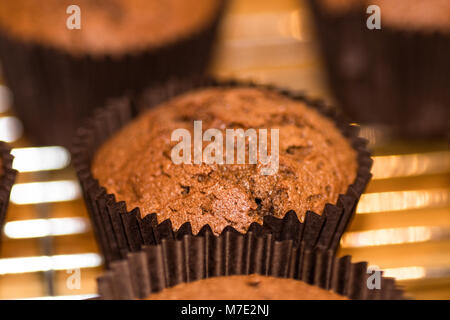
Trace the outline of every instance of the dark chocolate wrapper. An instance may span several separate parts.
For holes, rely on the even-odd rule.
[[[184,77],[204,73],[208,67],[217,30],[223,14],[226,0],[222,0],[217,13],[205,27],[189,36],[159,47],[130,53],[120,57],[106,56],[75,56],[63,51],[35,43],[26,43],[12,37],[0,30],[0,58],[5,79],[13,93],[15,111],[22,121],[29,139],[40,145],[60,145],[69,146],[76,131],[86,117],[90,116],[95,108],[103,106],[108,98],[121,96],[127,92],[139,92],[144,88],[151,86],[173,77]]]
[[[267,88],[278,92],[293,99],[304,101],[335,121],[336,125],[350,142],[358,155],[358,170],[356,179],[348,188],[347,192],[339,197],[336,204],[327,204],[320,214],[308,211],[303,222],[299,221],[294,211],[287,212],[283,219],[265,215],[262,226],[254,222],[249,229],[256,235],[270,234],[275,240],[292,240],[296,243],[304,242],[310,247],[318,246],[334,250],[338,247],[340,239],[354,213],[356,205],[371,176],[370,171],[372,161],[366,147],[366,141],[358,136],[357,128],[349,125],[344,118],[333,109],[326,107],[321,101],[310,101],[302,95],[272,87],[232,81],[218,81],[211,79],[192,79],[188,81],[171,81],[164,86],[152,89],[136,99],[126,98],[112,102],[109,106],[101,110],[79,131],[72,150],[73,160],[83,191],[87,207],[107,266],[112,261],[125,258],[129,252],[135,252],[145,245],[159,244],[162,239],[179,239],[192,233],[190,223],[186,222],[177,230],[173,229],[170,220],[158,222],[155,214],[150,214],[142,218],[139,208],[128,211],[125,203],[116,201],[114,195],[108,194],[93,176],[91,169],[91,163],[97,149],[113,134],[138,114],[143,105],[151,107],[189,90],[204,87],[229,86],[233,87],[244,86]],[[212,230],[206,225],[200,231],[200,235]],[[231,230],[237,231],[230,226],[223,231]]]
[[[191,282],[211,277],[256,274],[276,277],[297,279],[324,289],[333,291],[348,298],[369,300],[380,299],[404,299],[403,291],[398,287],[393,279],[380,276],[380,288],[369,289],[367,284],[370,274],[367,270],[367,262],[351,263],[350,256],[335,258],[334,251],[319,248],[311,249],[302,241],[297,247],[292,240],[278,241],[269,236],[264,239],[257,237],[251,230],[243,235],[229,231],[217,236],[210,234],[199,237],[187,235],[178,240],[162,240],[160,245],[144,246],[141,251],[129,253],[125,259],[111,263],[111,269],[97,279],[100,299],[143,299],[151,294],[184,282]]]
[[[339,103],[349,116],[355,121],[367,124],[388,125],[394,134],[409,137],[446,137],[450,129],[448,120],[450,116],[450,90],[448,89],[450,80],[450,33],[431,32],[395,29],[383,24],[383,19],[381,19],[381,30],[369,30],[366,25],[367,14],[363,2],[344,13],[329,12],[320,6],[319,1],[309,0],[314,15],[319,39],[328,73],[330,87]]]
[[[12,165],[13,157],[10,153],[10,150],[6,143],[0,141],[0,152],[1,166],[2,170],[0,172],[0,231],[2,231],[6,216],[7,207],[8,207],[11,189],[16,177],[16,170],[12,169]],[[1,243],[1,237],[0,240]]]

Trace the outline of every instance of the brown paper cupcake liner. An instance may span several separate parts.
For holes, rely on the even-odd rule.
[[[182,239],[163,239],[161,244],[143,247],[141,251],[129,253],[125,259],[111,262],[111,269],[97,279],[100,299],[143,299],[154,293],[181,283],[194,281],[217,276],[223,276],[257,274],[282,278],[291,278],[332,291],[351,299],[373,300],[378,299],[405,299],[403,290],[398,287],[394,279],[381,276],[379,289],[369,289],[367,283],[370,275],[367,262],[351,263],[351,256],[335,257],[334,251],[319,248],[311,249],[303,242],[297,247],[292,240],[276,241],[273,237],[263,240],[250,231],[243,235],[229,231],[218,236],[194,237],[186,234]]]
[[[95,117],[89,120],[86,126],[79,130],[72,152],[74,165],[82,187],[86,204],[107,266],[112,261],[125,258],[128,252],[135,252],[145,245],[159,244],[162,239],[178,239],[192,234],[190,222],[183,224],[178,230],[174,230],[169,219],[161,222],[157,221],[156,214],[150,214],[142,218],[138,207],[128,211],[125,202],[119,202],[100,185],[91,172],[91,161],[97,149],[114,133],[136,116],[141,105],[154,106],[178,94],[195,88],[225,86],[247,86],[269,88],[293,99],[304,101],[335,121],[336,125],[351,143],[358,155],[358,170],[356,179],[348,188],[345,194],[340,195],[336,204],[327,204],[320,215],[308,210],[303,223],[299,221],[295,212],[290,211],[281,219],[271,216],[264,216],[262,226],[254,222],[249,229],[260,238],[268,235],[277,240],[292,240],[296,243],[305,242],[310,247],[318,246],[335,250],[355,210],[356,204],[371,177],[370,170],[372,162],[364,139],[358,137],[356,127],[349,126],[342,116],[326,106],[320,101],[310,101],[302,95],[268,86],[232,81],[218,81],[211,79],[192,79],[188,81],[172,81],[164,86],[152,89],[139,98],[124,98],[113,102],[106,108],[98,111]],[[206,224],[200,231],[200,235],[212,233],[210,227]],[[225,229],[239,233],[230,226]]]
[[[92,115],[93,109],[104,105],[108,98],[120,96],[127,92],[139,92],[144,88],[151,86],[173,77],[185,77],[206,72],[212,54],[212,50],[217,30],[225,9],[226,0],[221,0],[216,16],[202,29],[177,41],[158,47],[129,53],[120,57],[105,56],[75,56],[63,51],[35,43],[26,43],[11,37],[0,30],[0,59],[6,82],[14,94],[14,102],[15,111],[22,121],[29,138],[39,145],[60,145],[69,146],[76,131],[86,117]]]
[[[309,1],[315,19],[317,32],[328,73],[330,87],[341,106],[352,119],[362,123],[390,126],[392,133],[407,137],[445,137],[450,130],[448,119],[450,115],[450,91],[448,87],[450,80],[450,58],[450,35],[445,33],[394,29],[381,23],[381,30],[369,30],[366,25],[367,15],[363,6],[357,6],[343,14],[326,12],[317,1]]]
[[[5,223],[7,207],[8,207],[11,189],[16,177],[16,170],[12,169],[13,157],[10,152],[10,149],[6,143],[0,141],[0,158],[1,162],[0,179],[0,233],[3,228],[4,223]],[[1,236],[0,238],[0,245],[1,243]]]

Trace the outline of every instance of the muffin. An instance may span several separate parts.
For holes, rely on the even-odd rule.
[[[450,23],[448,17],[450,2],[445,0],[417,1],[404,0],[392,1],[380,0],[370,1],[319,0],[310,2],[315,17],[318,34],[329,76],[329,84],[338,102],[353,120],[367,124],[382,125],[391,129],[392,133],[407,137],[443,137],[449,133],[449,117],[450,93],[448,89],[450,64]],[[379,5],[381,16],[381,29],[368,30],[366,21],[370,14],[365,11],[369,5]]]
[[[67,0],[49,0],[44,7],[37,0],[19,0],[15,1],[1,1],[0,6],[0,58],[6,79],[14,95],[16,111],[21,118],[30,138],[39,144],[69,144],[81,120],[91,113],[93,108],[103,105],[109,97],[119,96],[127,92],[138,92],[143,88],[172,77],[181,77],[205,72],[210,57],[213,42],[224,5],[224,0],[191,0],[185,1],[161,0],[79,0],[76,5],[80,8],[80,29],[69,29],[66,24],[75,11],[67,10],[73,3]]]
[[[356,299],[372,300],[377,299],[404,299],[403,291],[398,287],[394,279],[380,276],[378,289],[369,287],[371,273],[367,268],[367,262],[352,263],[350,256],[336,258],[334,251],[317,248],[306,249],[303,245],[295,245],[292,240],[272,241],[261,248],[259,240],[240,233],[232,237],[222,234],[218,236],[204,237],[187,236],[179,240],[162,240],[161,244],[148,246],[139,251],[128,254],[126,259],[111,262],[110,270],[103,273],[97,280],[100,299],[137,299],[160,300],[172,299],[205,300],[211,299],[220,300],[234,299],[239,300],[291,299],[295,300]],[[233,243],[244,243],[243,247],[232,245]],[[212,244],[223,243],[223,247]]]
[[[6,143],[0,141],[0,230],[2,229],[5,221],[6,213],[9,201],[10,194],[12,186],[15,180],[16,175],[16,171],[12,169],[12,163],[13,157],[10,153],[10,150]]]
[[[311,103],[300,97],[293,98],[279,90],[243,84],[228,85],[213,82],[192,84],[190,88],[173,89],[178,86],[173,82],[159,89],[151,90],[132,103],[134,109],[143,111],[132,120],[123,121],[124,127],[119,129],[114,119],[130,112],[130,105],[124,101],[111,107],[92,121],[93,127],[87,127],[81,131],[74,153],[74,160],[92,218],[109,214],[113,227],[103,227],[106,239],[110,230],[116,234],[121,223],[129,225],[129,209],[139,220],[129,227],[127,239],[136,227],[141,228],[144,220],[152,228],[163,221],[174,232],[199,234],[205,228],[217,235],[230,227],[241,233],[247,232],[252,225],[273,221],[274,226],[269,228],[283,237],[279,224],[289,211],[298,225],[294,229],[286,228],[293,237],[299,223],[307,222],[306,215],[310,211],[312,221],[319,218],[318,227],[328,219],[330,224],[326,244],[336,246],[339,238],[332,235],[343,233],[356,203],[369,178],[371,161],[362,140],[356,137],[349,126],[320,114]],[[188,145],[193,157],[190,162],[176,164],[173,159],[174,148],[180,142],[171,138],[174,131],[181,130],[194,137],[194,121],[202,121],[202,133],[215,128],[223,142],[213,163],[194,163],[194,148],[199,148],[205,157],[210,142],[203,142],[202,146]],[[227,129],[241,130],[242,134],[253,128],[261,135],[262,130],[268,130],[267,138],[269,154],[274,155],[270,145],[277,142],[272,129],[278,130],[278,159],[265,162],[259,156],[254,163],[250,163],[250,151],[257,148],[245,138],[245,155],[240,163],[236,163],[238,152],[234,143],[231,148],[225,148]],[[273,168],[273,174],[264,174],[263,169]],[[227,152],[233,153],[232,161],[227,162]],[[101,224],[108,220],[103,217],[96,220]],[[104,206],[110,201],[109,210]],[[120,213],[122,222],[116,219]]]
[[[160,292],[149,295],[145,300],[347,300],[347,298],[332,292],[307,284],[304,282],[292,279],[284,279],[266,276],[256,275],[236,275],[234,276],[220,277],[210,278],[190,283],[183,283],[171,288],[164,289]]]

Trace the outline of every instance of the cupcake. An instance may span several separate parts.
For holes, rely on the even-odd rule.
[[[362,123],[387,126],[396,134],[408,137],[444,137],[449,131],[449,119],[450,93],[448,89],[450,64],[450,23],[448,17],[450,10],[450,2],[445,0],[418,1],[400,0],[393,1],[385,0],[365,1],[322,0],[310,1],[316,20],[317,31],[329,76],[330,86],[337,100],[352,119]],[[376,5],[380,8],[381,29],[369,30],[366,23],[371,13],[365,13],[369,5]]]
[[[73,135],[81,120],[92,113],[92,109],[103,105],[107,98],[121,95],[127,92],[138,92],[143,88],[171,77],[181,77],[204,72],[209,62],[213,42],[225,2],[221,0],[114,0],[106,1],[79,0],[75,9],[72,2],[67,0],[48,0],[45,6],[35,0],[19,0],[0,2],[0,59],[6,80],[14,95],[16,112],[21,118],[30,138],[39,144],[55,144],[70,145]],[[79,29],[72,27],[78,11]]]
[[[252,224],[262,225],[266,222],[274,227],[267,227],[285,238],[278,225],[284,220],[296,220],[297,224],[306,222],[307,212],[314,219],[321,218],[331,224],[328,237],[334,247],[346,226],[356,203],[370,176],[371,161],[362,141],[347,124],[321,114],[311,101],[276,89],[244,84],[217,83],[213,81],[194,81],[189,85],[172,82],[159,89],[151,90],[130,104],[128,99],[117,102],[98,115],[79,135],[73,156],[91,215],[99,226],[107,221],[106,214],[111,216],[110,221],[121,217],[109,227],[101,227],[107,239],[110,232],[117,234],[121,223],[142,226],[142,221],[153,228],[163,221],[169,234],[181,231],[196,234],[207,228],[216,236],[229,227],[241,233],[247,232]],[[180,130],[187,134],[190,142],[189,147],[181,152],[175,151],[181,142],[172,136]],[[212,142],[198,140],[205,131],[204,139],[210,130],[217,130],[214,138],[216,149],[210,149]],[[266,163],[259,152],[263,142],[267,142],[267,153],[270,157]],[[238,150],[235,138],[234,133],[241,136],[242,148]],[[188,155],[188,161],[179,162],[177,156],[182,153]],[[132,108],[141,111],[128,120]],[[138,222],[128,221],[132,215],[137,216]],[[284,217],[290,211],[293,219]],[[123,233],[137,232],[131,228]],[[261,139],[265,131],[266,138]]]
[[[128,254],[126,259],[113,262],[110,269],[97,279],[100,299],[192,300],[333,300],[356,299],[370,300],[379,299],[405,299],[404,294],[393,279],[379,276],[379,286],[375,287],[369,278],[372,274],[367,268],[367,262],[352,263],[349,256],[335,258],[333,250],[324,250],[319,248],[307,249],[302,245],[298,246],[294,245],[292,240],[272,241],[261,250],[256,244],[256,239],[251,240],[247,235],[235,235],[233,241],[244,243],[244,249],[231,245],[230,236],[225,234],[209,238],[186,236],[181,240],[162,240],[162,244],[143,247],[142,251]],[[209,246],[210,243],[224,243],[225,250],[222,246]]]
[[[12,186],[15,180],[16,175],[16,171],[12,169],[12,163],[13,157],[10,153],[10,149],[5,143],[0,141],[0,230],[1,230],[5,221],[6,213],[9,201],[10,194]]]

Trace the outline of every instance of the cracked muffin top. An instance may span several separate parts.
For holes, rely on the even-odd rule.
[[[67,8],[74,3],[68,0],[46,0],[44,5],[39,0],[15,0],[13,1],[0,1],[0,29],[13,37],[26,41],[34,42],[65,50],[75,55],[86,54],[100,55],[104,54],[113,55],[121,55],[167,44],[188,36],[206,27],[214,18],[219,8],[219,0],[79,0],[75,3],[80,8],[80,29],[68,30],[66,23],[74,11],[66,12]]]
[[[150,295],[146,300],[189,300],[193,299],[198,300],[348,300],[345,297],[330,291],[306,283],[298,280],[258,275],[241,275],[237,276],[230,276],[214,277],[189,283],[183,283]]]
[[[170,218],[176,230],[185,222],[191,222],[193,232],[197,233],[205,224],[209,224],[214,233],[218,234],[229,225],[241,232],[246,231],[252,222],[262,223],[264,215],[271,215],[281,218],[290,210],[294,210],[302,222],[307,210],[321,214],[326,203],[336,203],[339,194],[345,193],[349,185],[354,182],[357,170],[356,153],[332,121],[307,106],[303,102],[295,101],[268,89],[243,88],[204,88],[181,95],[145,112],[114,135],[96,151],[92,164],[93,175],[108,192],[115,195],[117,201],[126,201],[128,211],[138,206],[142,216],[156,212],[159,222]],[[257,164],[249,164],[249,142],[245,139],[246,155],[245,164],[176,164],[171,160],[172,148],[180,142],[171,140],[172,131],[182,128],[187,129],[191,134],[193,146],[194,120],[201,120],[203,132],[212,127],[223,133],[223,145],[226,146],[226,129],[274,129],[279,129],[279,159],[278,170],[272,175],[262,175],[262,168],[267,166],[258,158]],[[268,130],[268,152],[271,156],[271,134]],[[210,143],[203,141],[203,154]],[[226,159],[226,148],[222,155]]]

